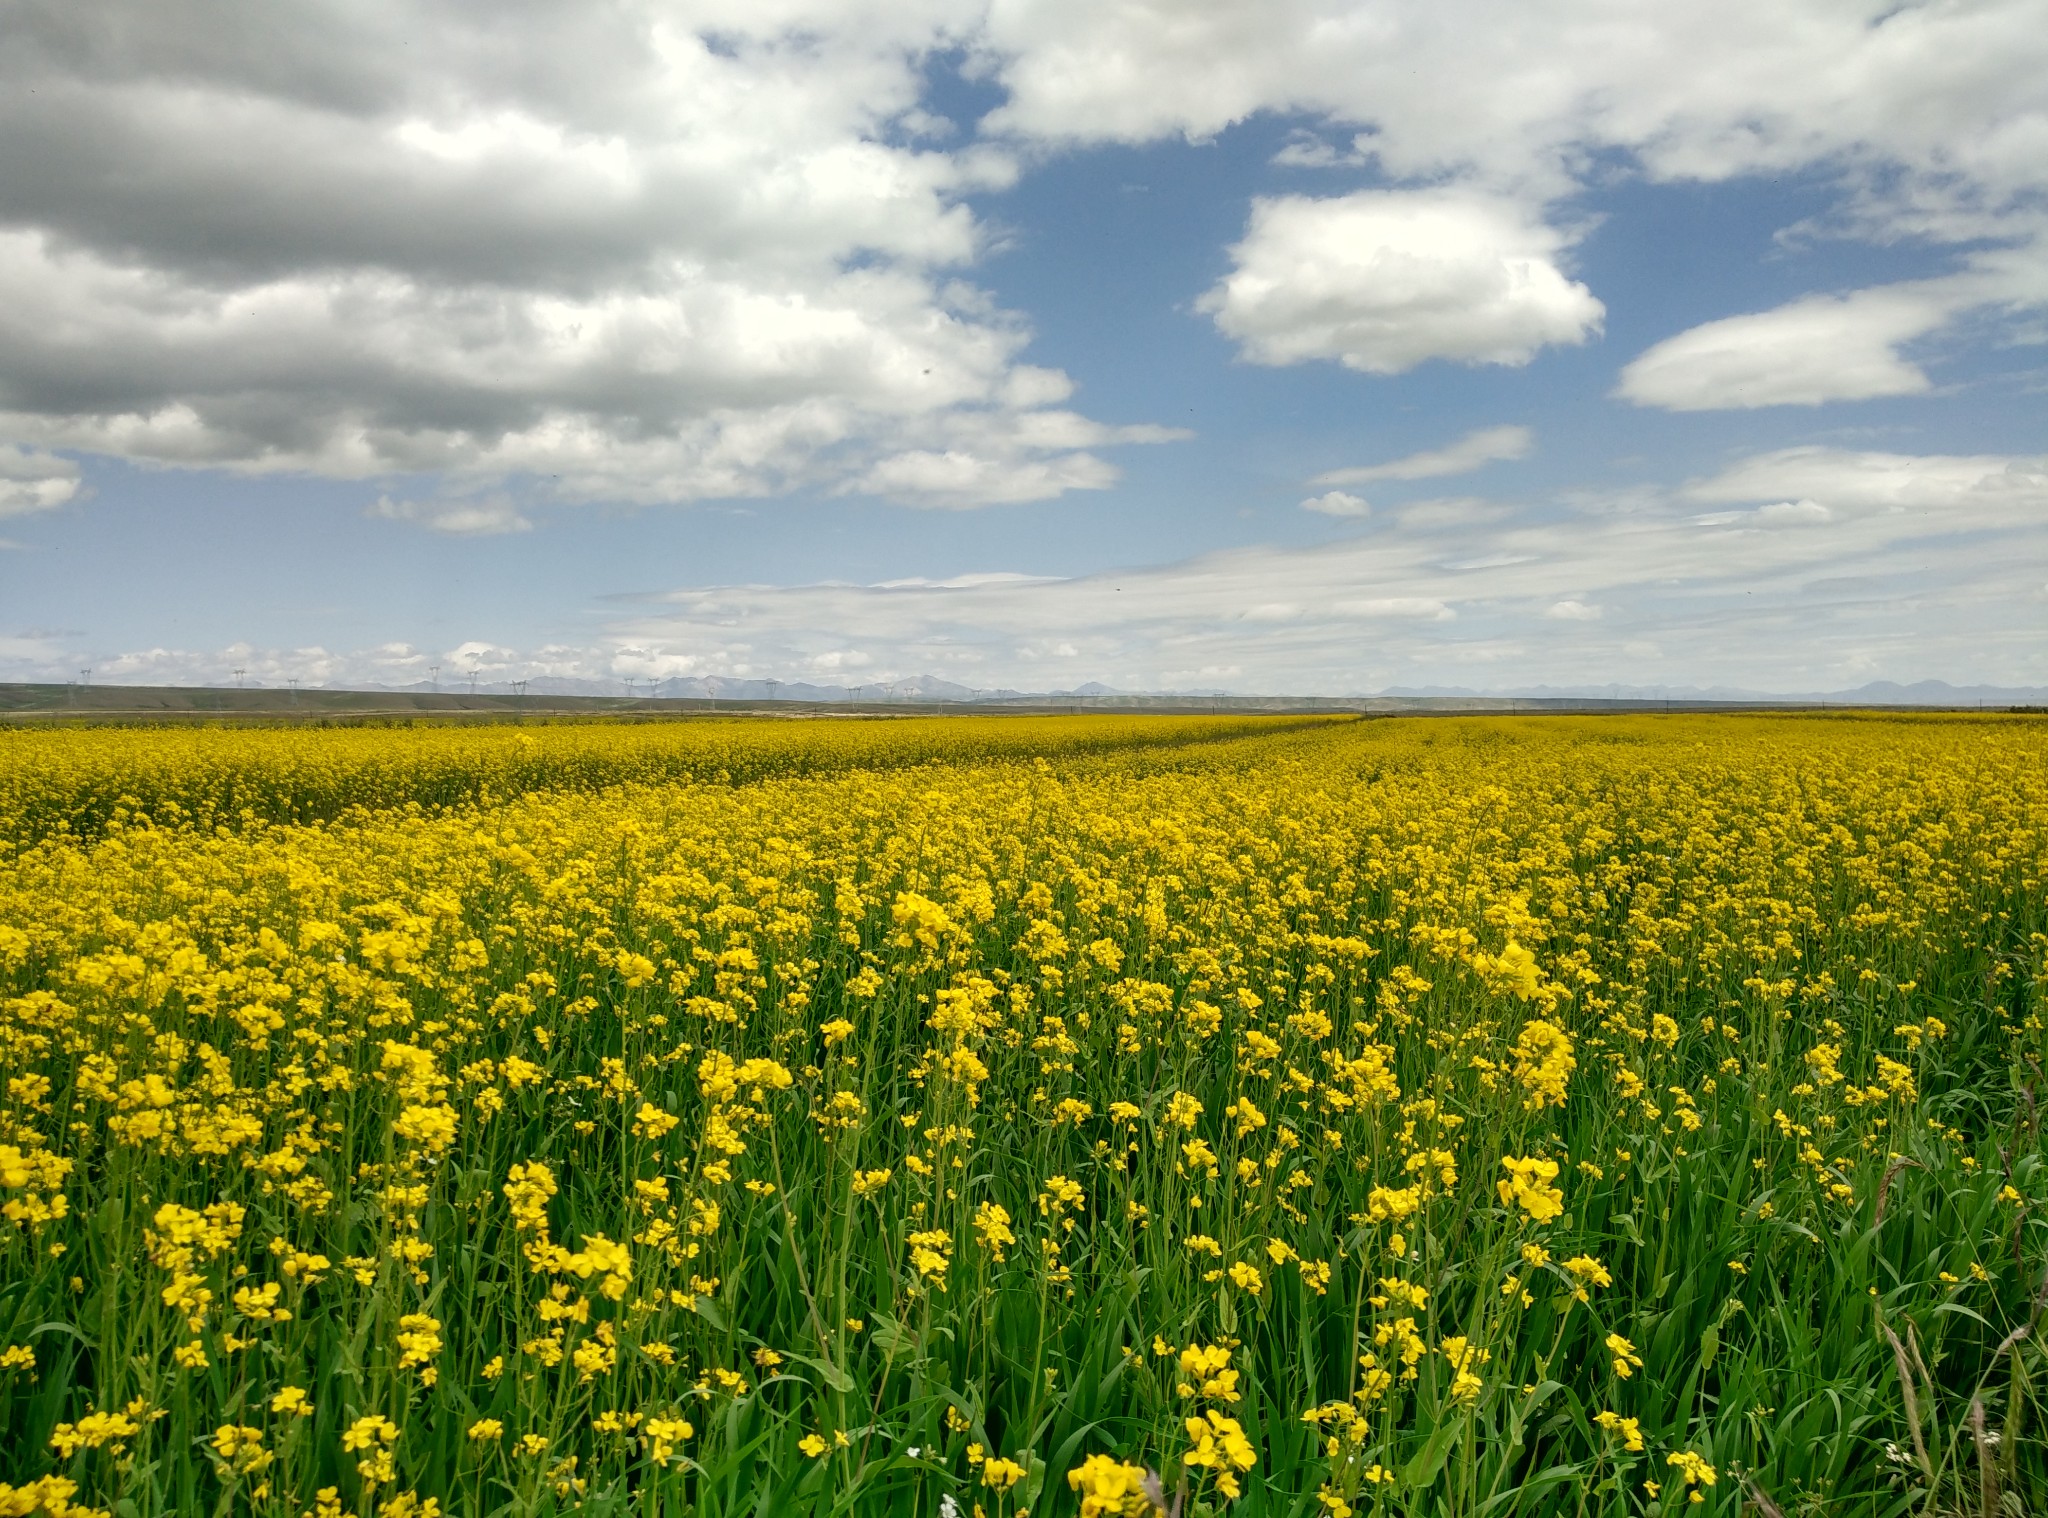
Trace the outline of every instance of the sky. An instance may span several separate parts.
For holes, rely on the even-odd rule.
[[[1624,685],[1816,692],[1881,680],[2048,686],[2048,0],[1715,0],[713,0],[548,5],[535,0],[0,0],[0,679],[173,684],[710,677],[874,686],[925,675],[970,687],[1313,694]]]

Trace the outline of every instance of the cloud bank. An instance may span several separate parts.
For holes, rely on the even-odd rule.
[[[976,282],[1004,232],[1001,195],[1049,155],[1212,135],[1266,113],[1292,133],[1206,273],[1157,297],[1261,367],[1325,366],[1375,404],[1392,376],[1491,384],[1601,336],[1609,293],[1589,271],[1590,200],[1612,183],[1795,178],[1829,202],[1795,237],[1938,250],[1943,275],[1808,291],[1767,311],[1728,310],[1614,360],[1617,400],[1677,414],[1838,405],[1939,391],[1944,342],[2037,340],[2048,297],[2048,35],[2037,0],[1746,0],[1633,14],[1602,0],[682,0],[507,12],[474,0],[249,7],[18,0],[0,64],[0,517],[43,524],[88,497],[95,457],[155,467],[360,480],[368,514],[459,537],[528,533],[553,502],[680,503],[726,498],[875,496],[934,511],[1019,506],[1118,483],[1118,450],[1181,439],[1131,394],[1121,417],[1033,355],[1030,322]],[[1319,475],[1299,504],[1350,535],[1312,548],[1244,547],[1108,575],[686,589],[575,642],[461,646],[511,669],[949,673],[1039,689],[1093,676],[1124,685],[1348,689],[1452,679],[1462,667],[1557,680],[1629,668],[1782,687],[1951,667],[2039,681],[2044,484],[2030,453],[1775,449],[1693,482],[1528,499],[1514,490],[1391,502],[1380,486],[1458,476],[1529,455],[1529,430],[1499,424],[1425,451]],[[438,656],[398,647],[240,652],[332,679]],[[61,674],[89,652],[71,633],[0,629],[0,663]],[[214,669],[217,652],[91,650],[110,678]],[[965,75],[994,105],[980,121],[937,117],[943,74]]]
[[[2033,0],[1951,5],[1740,0],[1621,25],[1602,1],[1420,0],[1003,0],[693,0],[523,12],[513,38],[501,10],[469,0],[246,9],[23,0],[0,58],[0,445],[176,466],[358,478],[434,474],[467,491],[522,477],[561,499],[650,503],[850,489],[938,507],[1025,501],[1112,484],[1117,467],[1098,451],[1173,435],[1097,424],[1069,409],[1066,377],[1027,365],[1028,327],[967,280],[990,235],[967,198],[1001,191],[1043,151],[1211,134],[1264,111],[1308,118],[1288,161],[1373,167],[1389,189],[1259,197],[1226,276],[1197,303],[1255,364],[1327,361],[1385,376],[1431,361],[1510,366],[1599,332],[1602,302],[1564,263],[1576,235],[1558,207],[1617,162],[1650,179],[1707,181],[1828,166],[1844,186],[1835,231],[1999,248],[2025,269],[2006,302],[2042,302],[2040,164],[2048,159],[2048,34]],[[1651,348],[1623,374],[1625,399],[1678,410],[1912,394],[1929,380],[1898,348],[1957,313],[1910,292],[1870,291],[1714,322]],[[962,59],[1000,98],[978,127],[931,114],[926,69],[939,57]],[[9,509],[50,496],[8,487]]]
[[[1010,155],[985,145],[938,152],[916,139],[922,58],[962,19],[948,7],[614,5],[522,14],[514,47],[500,9],[445,0],[394,8],[278,5],[257,16],[111,0],[106,6],[16,6],[0,66],[0,134],[10,146],[0,189],[0,439],[166,465],[358,478],[424,473],[475,484],[526,475],[560,498],[662,503],[837,487],[950,505],[1022,500],[1113,483],[1115,467],[1086,450],[1169,435],[1095,426],[1064,408],[1066,377],[1022,363],[1027,327],[959,278],[984,243],[964,196],[1011,180]]]
[[[1152,566],[1069,577],[990,574],[858,584],[688,586],[615,607],[600,639],[525,650],[477,642],[450,649],[138,651],[98,658],[96,680],[222,679],[237,665],[267,680],[410,683],[435,663],[493,678],[722,676],[878,683],[929,675],[974,688],[1060,689],[1097,679],[1122,688],[1354,693],[1394,686],[1609,683],[1622,668],[1637,682],[1804,690],[1970,669],[1995,684],[2048,685],[2048,648],[2014,606],[2048,606],[2048,456],[1925,456],[1798,447],[1753,456],[1677,490],[1518,503],[1428,502],[1333,542],[1305,548],[1250,546]],[[62,678],[77,661],[61,640],[0,650],[0,666]]]

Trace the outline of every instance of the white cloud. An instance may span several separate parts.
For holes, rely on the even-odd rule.
[[[1762,510],[1785,522],[1825,522],[1840,514],[1909,513],[1944,531],[2013,524],[2031,518],[2039,525],[2048,511],[2048,455],[1911,455],[1803,445],[1752,457],[1709,479],[1691,484],[1684,493],[1688,499],[1705,503],[1769,502]]]
[[[1372,520],[1339,540],[1299,548],[1249,547],[1105,573],[1052,577],[999,573],[873,584],[695,585],[644,601],[576,644],[526,652],[478,640],[429,657],[416,649],[93,652],[71,636],[0,652],[0,669],[57,678],[83,664],[124,680],[209,679],[239,664],[264,679],[413,681],[439,661],[445,686],[476,666],[488,678],[698,675],[849,679],[877,685],[928,674],[978,688],[1058,689],[1092,678],[1128,690],[1227,684],[1236,690],[1327,694],[1429,684],[1471,684],[1476,667],[1489,688],[1655,681],[1786,691],[1837,689],[1878,675],[2048,685],[2048,650],[2040,636],[2040,589],[2048,579],[2048,457],[1898,455],[1797,448],[1759,455],[1677,492],[1638,491],[1630,510],[1575,510],[1559,499],[1510,513],[1497,504],[1454,531],[1439,521]]]
[[[75,461],[44,452],[0,444],[0,519],[54,509],[75,500],[81,487],[81,470]]]
[[[1811,500],[1775,502],[1758,508],[1757,516],[1760,521],[1773,524],[1800,525],[1815,525],[1833,520],[1833,514],[1826,506]]]
[[[1421,451],[1387,463],[1329,471],[1314,477],[1311,484],[1339,486],[1385,479],[1408,480],[1446,476],[1469,472],[1495,461],[1519,459],[1527,455],[1534,442],[1534,432],[1526,426],[1508,425],[1473,430],[1444,449]]]
[[[1328,516],[1342,518],[1363,518],[1371,515],[1371,507],[1364,498],[1339,490],[1331,490],[1321,495],[1304,499],[1300,504],[1302,509]]]
[[[1678,493],[1645,493],[1630,512],[1521,511],[1475,500],[1437,503],[1414,520],[1372,521],[1352,536],[1306,548],[1244,548],[1153,566],[1068,578],[981,577],[978,583],[690,588],[618,626],[617,637],[718,663],[724,640],[744,626],[751,660],[799,666],[837,648],[859,648],[879,679],[934,672],[972,685],[1048,689],[1091,677],[1124,688],[1157,688],[1196,671],[1234,666],[1236,689],[1340,692],[1395,684],[1460,683],[1458,668],[1479,661],[1493,684],[1652,679],[1788,690],[1837,688],[1860,657],[1891,673],[2048,683],[2033,595],[2048,571],[2048,460],[1998,456],[1954,458],[1790,450],[1758,456]]]
[[[509,498],[499,495],[470,499],[403,500],[384,495],[369,508],[368,515],[382,519],[417,523],[440,533],[458,536],[487,536],[531,531],[532,523]]]
[[[1175,441],[1192,435],[1184,430],[1148,425],[1111,427],[1064,409],[961,409],[903,422],[898,438],[928,444],[889,453],[837,487],[838,494],[870,494],[914,507],[958,509],[1050,499],[1070,490],[1101,490],[1113,485],[1120,476],[1116,468],[1087,449]],[[1023,384],[1013,379],[1009,387],[1035,400],[1045,387],[1038,378],[1047,371],[1027,371]]]
[[[1441,497],[1412,502],[1401,508],[1396,516],[1403,527],[1417,532],[1435,532],[1476,527],[1500,522],[1512,515],[1511,508],[1479,497]]]
[[[438,471],[470,489],[529,474],[565,498],[654,502],[917,482],[944,472],[909,457],[966,455],[948,504],[1028,499],[1114,477],[1090,444],[1040,440],[1072,385],[1023,361],[1028,331],[960,278],[989,241],[966,196],[1008,186],[1043,145],[1209,134],[1264,110],[1321,118],[1280,154],[1285,166],[1372,163],[1406,188],[1367,196],[1260,201],[1234,270],[1205,307],[1255,362],[1330,360],[1391,374],[1433,358],[1509,364],[1598,330],[1600,304],[1559,265],[1570,240],[1545,214],[1618,158],[1652,177],[1710,179],[1825,165],[1849,186],[1834,222],[1863,234],[2025,242],[2048,146],[2048,35],[2035,0],[1956,6],[1738,0],[1619,25],[1607,0],[1425,2],[1421,0],[695,0],[679,9],[646,0],[529,15],[510,38],[497,11],[453,0],[407,7],[271,5],[260,18],[104,0],[25,12],[1,54],[0,439],[166,465],[362,477]],[[1905,317],[1852,296],[1834,359],[1780,365],[1782,312],[1713,338],[1685,333],[1637,362],[1628,384],[1659,406],[1906,392],[1924,379],[1896,350]],[[955,48],[1005,95],[977,140],[932,114],[925,65]]]
[[[1115,481],[1116,470],[1090,453],[1069,453],[1050,460],[1009,460],[957,450],[914,450],[883,457],[847,488],[912,504],[939,507],[965,507],[1053,498],[1070,489],[1103,489]]]
[[[2017,326],[2044,297],[2040,164],[2048,159],[2048,36],[2037,0],[1896,4],[1881,0],[1737,0],[1619,17],[1608,0],[1462,0],[1457,6],[1411,0],[1222,0],[1015,0],[992,8],[985,41],[1008,96],[989,124],[1027,138],[1078,143],[1207,137],[1263,111],[1320,117],[1318,129],[1296,129],[1273,162],[1289,170],[1372,164],[1398,183],[1455,186],[1512,200],[1530,221],[1584,187],[1630,169],[1654,181],[1710,181],[1820,169],[1843,193],[1809,229],[1885,242],[2003,243],[2036,266],[2029,300],[2006,303],[2002,319]],[[1638,362],[1623,393],[1646,404],[1696,409],[1916,393],[1926,377],[1895,348],[1939,324],[1887,295],[1833,309],[1825,299],[1675,338]],[[1245,323],[1248,355],[1266,362],[1349,355],[1326,336],[1348,317],[1341,304],[1324,319],[1278,317],[1284,340],[1260,357],[1266,322]],[[1359,366],[1379,372],[1407,367],[1406,349],[1368,347]],[[1558,340],[1541,326],[1511,353]],[[1824,342],[1801,348],[1802,329],[1818,329]]]
[[[1801,405],[1923,393],[1932,387],[1926,373],[1899,353],[1899,346],[1939,328],[1953,313],[1947,304],[1911,287],[1866,290],[1846,297],[1809,297],[1766,312],[1717,320],[1687,330],[1650,348],[1624,368],[1615,395],[1634,404],[1686,411]]]
[[[1347,150],[1338,149],[1317,133],[1298,128],[1290,132],[1287,142],[1273,156],[1271,161],[1276,167],[1311,168],[1363,167],[1372,162],[1369,153],[1356,144]]]
[[[168,465],[359,478],[432,471],[475,485],[532,474],[562,498],[655,502],[839,487],[907,448],[947,449],[956,419],[1004,443],[982,451],[974,500],[1016,500],[1115,477],[1112,466],[1036,440],[1071,383],[1019,360],[1029,332],[955,275],[985,244],[963,195],[1013,181],[1013,156],[989,142],[935,149],[943,125],[920,108],[922,55],[975,24],[973,4],[736,4],[704,0],[680,13],[648,0],[527,18],[511,42],[495,12],[445,0],[410,8],[275,6],[258,22],[169,15],[138,0],[112,0],[89,15],[55,6],[23,20],[0,59],[0,129],[10,148],[0,189],[0,438]]]
[[[1436,622],[1455,620],[1457,613],[1448,603],[1435,597],[1401,596],[1385,596],[1333,600],[1328,607],[1329,614],[1342,617],[1410,619]]]
[[[1585,287],[1566,278],[1555,261],[1566,240],[1511,201],[1456,191],[1366,191],[1330,199],[1290,196],[1255,201],[1246,237],[1231,250],[1235,269],[1197,303],[1252,361],[1275,366],[1328,358],[1365,372],[1396,375],[1435,357],[1469,363],[1524,365],[1543,345],[1581,343],[1598,331],[1604,309]]]
[[[1614,395],[1638,404],[1682,411],[1737,409],[1789,404],[1807,405],[1923,393],[1933,388],[1928,375],[1900,351],[1905,345],[1940,332],[1971,312],[1990,311],[2005,323],[2006,341],[2027,341],[2033,313],[2048,307],[2048,226],[2015,215],[2002,230],[2014,244],[1972,252],[1954,274],[1863,289],[1844,295],[1807,297],[1767,311],[1711,321],[1656,344],[1624,368]]]
[[[1622,15],[1605,0],[1465,0],[1454,7],[1425,0],[1187,0],[1014,0],[991,8],[984,38],[1009,97],[991,124],[1024,136],[1078,142],[1209,136],[1260,111],[1297,111],[1366,131],[1353,142],[1397,178],[1462,175],[1491,186],[1523,186],[1540,199],[1571,187],[1604,154],[1625,153],[1656,178],[1712,180],[1825,163],[1854,178],[1870,216],[1930,233],[1994,219],[2035,191],[2048,145],[2048,35],[2035,0],[1985,0],[1974,5],[1890,4],[1883,0],[1747,0]]]

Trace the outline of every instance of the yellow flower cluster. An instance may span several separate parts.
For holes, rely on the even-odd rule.
[[[14,1328],[0,1360],[0,1515],[241,1511],[342,1518],[571,1509],[1138,1518],[1274,1498],[1291,1512],[1473,1511],[1712,1499],[1721,1473],[1867,1507],[1903,1502],[1868,1441],[1966,1417],[1980,1388],[2043,1384],[2032,1294],[2048,1261],[2048,1177],[2032,1122],[2048,982],[2048,728],[2026,719],[1674,718],[1316,722],[1129,718],[308,731],[0,733],[0,1277]],[[1798,1385],[1802,1412],[1775,1418],[1776,1388]]]

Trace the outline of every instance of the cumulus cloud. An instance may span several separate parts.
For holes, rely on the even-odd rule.
[[[1371,514],[1371,507],[1364,498],[1339,490],[1331,490],[1321,495],[1307,498],[1300,503],[1302,509],[1327,516],[1343,518],[1363,518]]]
[[[1478,364],[1522,365],[1546,344],[1580,344],[1599,330],[1604,308],[1584,286],[1568,279],[1555,262],[1566,241],[1513,202],[1456,191],[1367,191],[1333,198],[1286,196],[1255,201],[1246,237],[1231,250],[1235,268],[1197,303],[1250,361],[1277,366],[1325,358],[1365,372],[1391,376],[1435,358]]]
[[[1631,162],[1649,177],[1711,179],[1826,164],[1849,184],[1841,224],[1873,235],[2024,242],[2048,144],[2048,38],[2033,0],[1991,0],[1969,7],[1746,0],[1621,27],[1601,0],[1358,3],[1354,0],[907,0],[696,0],[679,8],[644,0],[523,15],[516,33],[475,0],[335,8],[288,0],[253,13],[107,1],[17,6],[0,60],[0,440],[167,465],[364,478],[429,471],[469,488],[530,475],[564,498],[649,502],[874,487],[914,502],[1021,501],[1114,478],[1098,449],[1147,439],[1060,444],[1066,377],[1024,364],[1028,330],[961,279],[989,240],[967,197],[1006,187],[1043,146],[1207,135],[1264,110],[1321,118],[1280,157],[1288,167],[1371,163],[1406,190],[1260,200],[1235,265],[1203,307],[1256,363],[1334,362],[1394,374],[1430,359],[1512,364],[1599,330],[1600,303],[1560,265],[1570,238],[1545,220],[1596,163]],[[1778,365],[1790,316],[1675,338],[1632,366],[1624,392],[1654,405],[1761,404],[1773,397],[1906,393],[1925,379],[1897,350],[1915,317],[1854,297],[1794,315],[1834,323],[1845,344],[1832,365]],[[1003,98],[975,135],[933,114],[925,66],[958,49]]]
[[[963,197],[1013,179],[1011,155],[984,142],[938,148],[939,123],[920,108],[922,56],[975,20],[971,6],[703,3],[680,12],[647,0],[524,17],[511,48],[499,12],[457,0],[393,9],[276,5],[257,18],[110,0],[110,7],[26,6],[0,59],[0,129],[10,146],[0,220],[0,437],[160,464],[359,477],[427,471],[474,483],[532,474],[563,498],[654,502],[838,487],[906,448],[947,449],[956,420],[997,441],[954,502],[1016,500],[1113,481],[1114,467],[1039,440],[1065,422],[1043,414],[1072,388],[1062,375],[1021,363],[1027,329],[957,277],[985,240]]]
[[[1338,469],[1315,476],[1311,484],[1337,486],[1365,483],[1381,479],[1410,480],[1454,475],[1475,470],[1491,462],[1524,458],[1534,443],[1534,431],[1526,426],[1510,425],[1476,429],[1443,449],[1421,451],[1383,464]]]
[[[1356,129],[1349,153],[1302,143],[1297,157],[1325,163],[1365,153],[1397,179],[1459,174],[1492,186],[1521,186],[1540,197],[1573,187],[1597,155],[1620,152],[1656,178],[1714,180],[1828,163],[1851,178],[1869,220],[1931,236],[1977,230],[2034,194],[2048,140],[2048,37],[2034,0],[1990,0],[1969,6],[1733,0],[1710,7],[1660,7],[1653,22],[1621,25],[1603,0],[1561,0],[1541,6],[1486,0],[1448,6],[1415,0],[1359,5],[1353,0],[1034,0],[992,8],[984,36],[1007,96],[990,125],[1024,136],[1078,142],[1209,136],[1260,111],[1298,111]]]
[[[1664,181],[1821,173],[1837,192],[1810,232],[1974,247],[1957,279],[1814,297],[1676,334],[1627,366],[1620,396],[1681,411],[1909,395],[1930,385],[1920,344],[1968,312],[1993,312],[2009,336],[2048,302],[2039,166],[2048,159],[2048,38],[2036,1],[1732,0],[1619,25],[1610,0],[1373,0],[684,0],[521,12],[517,29],[477,0],[229,8],[25,0],[0,53],[0,515],[78,500],[81,453],[167,466],[427,480],[370,510],[440,532],[516,531],[552,499],[656,502],[811,491],[954,509],[1111,485],[1115,449],[1184,435],[1084,417],[1065,374],[1029,363],[1029,325],[972,283],[992,236],[972,197],[1001,191],[1050,148],[1210,135],[1259,113],[1299,113],[1274,173],[1371,170],[1388,189],[1260,198],[1203,312],[1253,361],[1401,374],[1431,360],[1510,366],[1600,331],[1602,305],[1571,264],[1573,196],[1620,173]],[[485,653],[509,669],[961,671],[1022,684],[1077,678],[1347,689],[1462,661],[1557,676],[1633,657],[1776,660],[1902,649],[2021,661],[2044,577],[2042,459],[1795,448],[1735,463],[1710,480],[1585,502],[1428,501],[1360,517],[1350,486],[1451,475],[1512,454],[1517,428],[1488,428],[1444,448],[1318,478],[1310,510],[1340,507],[1353,535],[1310,551],[1255,549],[1109,576],[843,587],[697,588],[606,642]],[[1000,103],[978,129],[937,118],[926,74],[941,53],[990,86]],[[400,654],[277,652],[327,672],[403,667]],[[1724,608],[1768,603],[1782,635],[1731,643]],[[145,649],[124,669],[200,670],[216,655]]]
[[[50,510],[66,504],[77,497],[81,483],[81,471],[76,461],[39,451],[0,444],[0,518]]]
[[[1295,170],[1372,165],[1398,183],[1450,185],[1511,199],[1529,222],[1618,165],[1659,181],[1707,181],[1820,169],[1843,190],[1813,230],[1889,242],[2002,243],[2034,268],[2024,305],[2046,305],[2039,166],[2048,156],[2048,35],[2034,0],[1989,0],[1973,5],[1757,0],[1657,10],[1653,21],[1619,26],[1604,0],[1357,3],[1353,0],[1032,0],[991,10],[986,43],[1008,96],[988,124],[1022,137],[1078,143],[1207,137],[1265,110],[1320,117],[1320,129],[1294,131],[1274,163]],[[1896,347],[1940,323],[1894,298],[1814,303],[1681,336],[1640,359],[1622,393],[1643,404],[1698,409],[1915,393],[1926,378]],[[1351,316],[1340,299],[1323,319],[1275,312],[1231,331],[1260,362],[1354,356],[1331,336]],[[1553,326],[1508,324],[1501,352],[1522,355],[1589,321],[1560,274],[1526,317],[1549,310]],[[1354,357],[1375,373],[1409,366],[1408,349],[1371,344]],[[1489,343],[1459,332],[1448,356],[1487,358]],[[1800,342],[1801,327],[1844,345],[1831,357]],[[1551,260],[1552,246],[1537,245],[1533,268]]]

